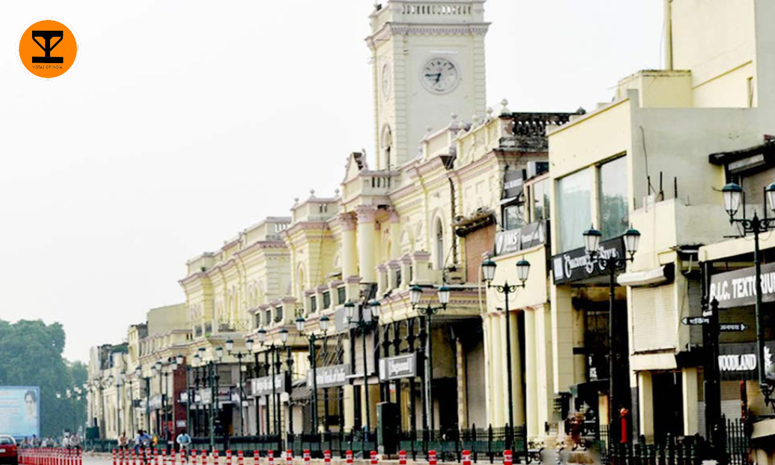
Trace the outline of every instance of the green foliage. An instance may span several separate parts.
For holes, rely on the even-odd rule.
[[[85,420],[86,399],[82,395],[80,401],[74,397],[68,400],[65,395],[66,390],[77,386],[81,387],[87,381],[87,368],[82,362],[69,363],[61,356],[65,343],[65,333],[59,322],[48,325],[41,321],[33,321],[21,320],[12,324],[0,319],[0,385],[27,385],[40,387],[40,404],[41,436],[60,436],[65,429],[72,429],[76,424],[81,425]],[[55,393],[61,393],[63,398],[58,400]]]

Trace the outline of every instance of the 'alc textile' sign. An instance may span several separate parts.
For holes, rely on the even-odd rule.
[[[712,275],[710,287],[710,298],[718,300],[720,308],[730,308],[755,304],[755,274],[754,267]],[[761,266],[762,302],[775,302],[775,262]]]
[[[552,263],[554,279],[554,284],[561,284],[597,276],[607,273],[604,265],[598,258],[610,259],[621,258],[625,258],[625,253],[623,241],[622,237],[618,237],[601,243],[599,247],[597,257],[593,259],[589,256],[583,247],[559,254],[552,257]]]
[[[384,381],[407,378],[412,378],[417,376],[417,356],[415,352],[411,354],[403,355],[379,359],[379,378]]]
[[[502,255],[511,253],[537,246],[546,243],[546,233],[548,230],[546,221],[539,221],[525,226],[518,229],[500,232],[496,234],[495,243],[495,249],[496,255]]]
[[[349,373],[349,366],[345,364],[339,365],[320,367],[316,367],[317,388],[324,388],[340,386],[347,384],[347,376]],[[313,370],[310,369],[307,373],[307,385],[312,388],[313,385]]]

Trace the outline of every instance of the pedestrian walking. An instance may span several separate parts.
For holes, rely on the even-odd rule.
[[[188,463],[191,447],[192,441],[190,435],[187,434],[186,430],[182,430],[176,439],[181,456],[186,463]]]

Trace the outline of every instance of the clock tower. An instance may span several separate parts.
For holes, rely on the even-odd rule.
[[[373,56],[376,156],[377,169],[394,169],[415,157],[420,143],[428,127],[437,130],[449,124],[453,112],[468,120],[474,113],[483,116],[486,105],[484,40],[489,24],[484,21],[484,0],[388,0],[377,5],[371,16],[372,35],[367,38]]]

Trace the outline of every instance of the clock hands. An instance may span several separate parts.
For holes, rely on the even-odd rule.
[[[442,73],[437,73],[435,74],[425,74],[426,77],[431,77],[436,76],[436,82],[437,84],[440,80],[440,76],[441,78]]]

